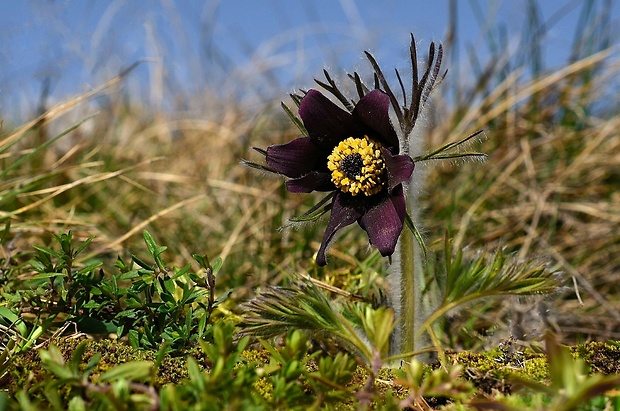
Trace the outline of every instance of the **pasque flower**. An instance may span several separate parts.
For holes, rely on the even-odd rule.
[[[441,69],[443,47],[430,43],[425,71],[419,72],[415,38],[411,35],[410,51],[412,80],[407,88],[399,71],[395,69],[401,99],[397,98],[376,60],[369,52],[365,52],[373,70],[372,92],[356,72],[348,75],[355,85],[359,101],[355,105],[324,69],[325,81],[315,79],[316,83],[338,100],[341,106],[334,104],[317,90],[290,94],[299,109],[299,118],[284,104],[284,110],[304,135],[286,144],[254,149],[266,157],[267,165],[244,161],[248,166],[288,176],[286,186],[289,191],[299,193],[317,191],[329,193],[320,202],[294,221],[310,221],[331,210],[331,214],[317,257],[318,265],[326,265],[326,250],[339,230],[356,222],[367,232],[371,244],[377,247],[383,256],[394,256],[387,269],[387,304],[393,310],[398,326],[393,328],[390,340],[389,355],[410,353],[431,345],[434,340],[422,332],[437,318],[428,309],[427,301],[441,301],[438,287],[427,287],[425,244],[415,222],[407,216],[407,212],[414,214],[419,207],[415,190],[421,181],[417,177],[414,185],[410,180],[415,163],[431,160],[466,158],[485,158],[485,154],[458,149],[481,134],[481,129],[458,141],[446,143],[438,148],[412,158],[406,148],[423,146],[422,133],[413,133],[420,114],[433,91],[446,75]],[[326,315],[320,315],[322,321],[313,325],[308,321],[298,324],[285,306],[297,292],[309,296],[304,287],[291,293],[272,288],[249,309],[257,314],[249,328],[270,337],[282,331],[282,324],[325,332],[325,318],[335,318],[337,331],[342,322],[329,313],[331,306],[326,302]],[[405,221],[409,229],[403,231]],[[287,324],[282,319],[292,318]],[[369,334],[368,341],[374,341]]]
[[[375,89],[364,95],[350,112],[339,107],[318,91],[311,90],[302,98],[299,108],[299,114],[308,135],[285,144],[269,146],[266,152],[266,162],[275,171],[289,177],[286,186],[289,191],[297,193],[306,193],[314,191],[333,192],[330,218],[317,257],[317,264],[326,265],[326,249],[340,229],[356,222],[367,232],[371,244],[377,247],[384,257],[393,253],[406,217],[406,206],[402,183],[410,177],[414,168],[414,161],[407,155],[399,154],[399,140],[389,118],[390,97],[381,90]]]

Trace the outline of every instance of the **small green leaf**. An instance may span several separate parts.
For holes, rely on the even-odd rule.
[[[146,230],[143,231],[143,236],[145,240],[145,242],[149,251],[152,255],[156,255],[158,247],[154,239],[150,233]]]
[[[33,260],[29,262],[32,267],[33,267],[35,271],[39,272],[43,272],[46,271],[46,266],[40,262],[36,260]]]
[[[44,392],[45,396],[49,402],[51,406],[50,408],[56,410],[60,410],[64,409],[63,405],[63,401],[60,399],[60,395],[57,388],[54,384],[50,384],[44,387]]]
[[[315,221],[330,210],[332,206],[332,203],[327,204],[333,197],[335,193],[331,193],[327,195],[305,213],[299,216],[290,218],[290,221],[295,222],[300,222]]]
[[[284,102],[281,102],[281,105],[284,110],[289,117],[290,119],[297,127],[303,135],[308,135],[308,134],[302,122],[290,109]]]
[[[232,294],[233,290],[228,290],[218,296],[215,300],[213,306],[215,307],[219,305],[224,301]]]
[[[104,305],[104,304],[96,302],[91,300],[81,305],[81,308],[86,309],[97,309]],[[91,294],[98,294],[98,292],[97,291],[93,292],[93,290],[91,290]]]
[[[192,256],[197,263],[203,268],[205,268],[205,269],[209,267],[208,257],[205,255],[196,254],[192,254]]]
[[[169,351],[170,344],[169,343],[165,341],[158,350],[156,354],[155,361],[153,365],[153,372],[156,374],[156,373],[164,359],[166,358],[166,355]],[[152,375],[154,379],[156,375]]]
[[[218,275],[217,274],[221,268],[223,263],[223,261],[221,257],[217,257],[214,261],[211,268],[212,268],[214,276],[215,275]]]
[[[92,241],[95,237],[93,235],[86,240],[73,252],[73,256],[76,256],[80,254]]]
[[[87,364],[84,370],[84,374],[87,376],[89,375],[99,362],[103,354],[99,353],[95,353],[91,358]]]
[[[206,315],[202,315],[199,320],[198,327],[198,334],[199,338],[203,338],[207,324],[208,316]],[[203,311],[205,310],[201,310],[199,311]]]
[[[177,302],[173,296],[169,294],[163,293],[160,296],[163,302],[164,302],[170,306],[171,307],[176,307],[177,303]]]
[[[78,275],[82,275],[89,274],[94,271],[98,268],[102,266],[103,264],[102,262],[98,261],[80,269],[74,274]]]
[[[187,274],[191,268],[191,264],[189,264],[179,269],[176,269],[175,273],[171,276],[171,279],[177,279]]]
[[[47,318],[41,325],[34,327],[26,337],[25,341],[22,347],[22,351],[27,349],[36,343],[37,339],[43,334],[46,329],[50,327],[55,317],[55,315]]]
[[[191,306],[190,306],[187,313],[185,320],[185,330],[188,334],[191,331],[193,319],[193,310]],[[189,335],[186,336],[189,337]]]
[[[139,276],[140,274],[138,270],[133,270],[126,272],[118,276],[118,280],[131,280]]]
[[[379,350],[382,355],[386,355],[388,350],[390,337],[394,324],[394,311],[383,307],[374,310],[371,306],[366,306],[362,317],[364,329],[369,340],[373,347]]]
[[[137,381],[141,381],[149,378],[151,374],[151,368],[153,367],[153,363],[149,361],[132,361],[118,365],[106,372],[100,377],[100,381],[105,382],[110,382],[122,379]]]
[[[203,378],[203,374],[198,365],[196,361],[193,357],[189,356],[187,359],[187,364],[188,374],[191,381],[196,384],[199,392],[205,390],[204,380]]]
[[[139,348],[140,346],[140,337],[139,333],[135,330],[132,329],[128,331],[128,339],[130,343],[130,345],[134,348]]]
[[[66,272],[57,273],[55,272],[46,272],[38,274],[37,274],[30,277],[31,280],[35,280],[52,278],[61,277],[67,277],[67,276]]]
[[[132,255],[132,261],[144,269],[152,272],[153,271],[153,267],[149,264],[145,262],[138,257],[134,255]]]
[[[86,339],[85,341],[83,341],[76,347],[72,356],[70,364],[71,364],[72,370],[75,375],[79,374],[79,367],[81,363],[84,352],[88,342]]]
[[[0,317],[4,317],[8,321],[8,325],[15,327],[21,336],[24,337],[28,334],[28,330],[26,325],[24,321],[15,313],[8,308],[0,305]]]
[[[172,295],[175,293],[176,287],[174,282],[173,279],[169,278],[166,278],[163,282],[163,284],[165,291],[171,295]]]
[[[56,258],[61,258],[64,256],[63,255],[47,247],[42,246],[38,245],[33,245],[33,248],[43,253]]]
[[[41,362],[44,367],[55,375],[59,378],[64,379],[71,379],[76,377],[72,370],[65,366],[65,362],[63,358],[62,354],[59,349],[55,345],[51,345],[48,350],[40,350],[39,354],[41,359]]]
[[[158,268],[163,269],[164,265],[160,257],[163,252],[167,250],[167,247],[163,246],[161,247],[157,246],[156,242],[152,236],[149,232],[145,230],[143,234],[147,247],[155,262]]]
[[[71,399],[68,404],[68,411],[86,411],[87,407],[86,403],[83,398],[79,397],[80,396],[76,396],[72,398]]]
[[[141,308],[143,305],[143,303],[135,297],[133,296],[131,296],[126,299],[127,307],[130,308]]]

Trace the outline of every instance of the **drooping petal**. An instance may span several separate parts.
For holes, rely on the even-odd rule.
[[[399,152],[399,143],[398,138],[389,118],[389,114],[390,100],[387,94],[379,90],[373,90],[361,98],[353,110],[353,115],[354,119],[362,122],[367,127],[373,130],[384,140],[383,142],[394,152]],[[377,138],[376,134],[374,137]]]
[[[403,192],[402,185],[395,187],[393,195],[384,197],[373,207],[366,212],[360,219],[359,224],[368,234],[370,242],[379,250],[382,256],[389,256],[393,254],[398,239],[403,227],[406,214],[406,206]]]
[[[303,121],[305,127],[313,141],[323,149],[330,152],[341,141],[351,136],[357,136],[362,132],[360,127],[355,123],[351,114],[339,107],[318,91],[314,90],[310,90],[304,97],[301,102],[299,109],[299,114]]]
[[[280,173],[292,178],[297,178],[316,170],[321,163],[325,162],[326,156],[312,141],[311,137],[302,137],[285,144],[277,145],[273,145],[267,148],[266,162],[271,167]]]
[[[382,152],[387,171],[388,183],[388,190],[391,194],[395,187],[400,184],[409,179],[414,169],[414,161],[409,155],[394,155],[388,150],[382,147]]]
[[[322,240],[320,248],[317,255],[316,261],[319,266],[323,266],[327,264],[325,253],[327,249],[334,237],[337,231],[355,222],[361,217],[361,213],[359,211],[347,204],[347,194],[340,192],[336,192],[332,204],[332,208],[329,223]]]
[[[313,191],[331,191],[335,189],[334,185],[331,181],[331,177],[328,173],[316,172],[312,172],[301,177],[289,180],[286,183],[287,190],[294,193],[309,193]]]

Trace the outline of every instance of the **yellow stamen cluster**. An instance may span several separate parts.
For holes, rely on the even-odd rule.
[[[343,191],[355,196],[361,193],[367,196],[373,195],[380,192],[385,182],[385,164],[381,152],[381,144],[372,140],[367,135],[362,138],[356,138],[350,137],[339,143],[328,157],[328,168],[331,172],[331,181],[339,188]]]

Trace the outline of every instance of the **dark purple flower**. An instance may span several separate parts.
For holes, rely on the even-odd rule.
[[[276,171],[290,178],[285,184],[290,192],[303,193],[315,191],[334,192],[330,219],[317,256],[317,264],[326,265],[325,251],[339,229],[356,222],[367,232],[371,244],[377,247],[384,257],[393,253],[406,216],[406,209],[402,183],[410,177],[414,168],[414,162],[408,155],[399,155],[399,140],[389,118],[390,98],[381,90],[373,90],[361,98],[351,113],[340,108],[318,91],[310,90],[301,101],[299,114],[309,135],[296,139],[286,144],[270,146],[266,151],[266,163]]]

